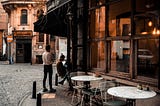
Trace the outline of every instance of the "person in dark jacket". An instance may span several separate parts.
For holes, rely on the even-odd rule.
[[[63,62],[65,58],[65,57],[62,53],[60,57],[60,58],[56,66],[57,67],[57,71],[58,75],[59,76],[63,79],[57,83],[64,85],[63,84],[65,80],[67,80],[69,84],[69,88],[70,86],[69,90],[73,90],[73,86],[71,80],[70,73],[71,72],[67,71],[67,66],[63,64]]]

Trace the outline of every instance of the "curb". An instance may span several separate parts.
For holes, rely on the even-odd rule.
[[[31,92],[29,92],[23,96],[20,101],[19,101],[17,106],[23,106],[24,101],[31,95]]]

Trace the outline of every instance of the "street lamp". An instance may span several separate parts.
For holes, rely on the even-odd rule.
[[[68,31],[67,40],[67,64],[68,66],[67,68],[69,71],[70,67],[70,54],[71,48],[70,47],[71,43],[71,39],[70,41],[72,34],[72,23],[73,15],[70,10],[66,15],[68,19],[69,24],[68,29],[69,27]]]

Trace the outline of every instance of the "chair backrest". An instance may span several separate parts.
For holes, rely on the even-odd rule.
[[[99,83],[99,88],[103,93],[103,91],[107,91],[108,89],[108,88],[117,86],[117,82],[115,81],[104,81],[102,82]]]
[[[100,83],[99,82],[99,87],[101,94],[101,98],[103,102],[105,102],[113,98],[113,97],[108,94],[107,91],[109,88],[117,86],[117,82],[115,81],[105,81]]]

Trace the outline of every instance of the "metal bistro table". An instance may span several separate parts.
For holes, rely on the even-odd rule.
[[[108,92],[108,94],[112,95],[117,97],[124,98],[126,99],[127,103],[128,106],[136,106],[136,99],[145,99],[150,98],[156,96],[156,92],[155,92],[151,90],[148,91],[140,90],[136,87],[130,86],[117,86],[119,87],[115,87],[109,88],[107,92]]]
[[[84,88],[86,90],[88,90],[90,87],[90,82],[92,81],[96,81],[104,79],[102,77],[98,77],[89,75],[79,75],[81,76],[77,76],[71,77],[72,80],[77,81],[83,82]],[[86,96],[84,101],[87,102],[89,98],[87,97]]]
[[[77,76],[71,77],[72,80],[84,82],[84,85],[86,89],[90,88],[90,82],[92,81],[96,81],[104,79],[101,77],[97,77],[89,75],[80,75],[82,76]]]

